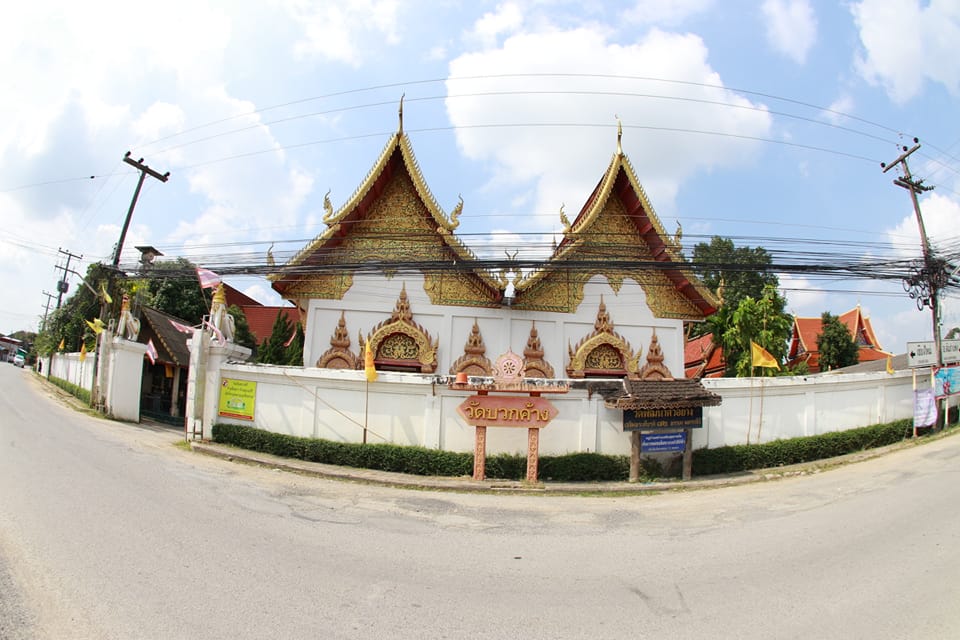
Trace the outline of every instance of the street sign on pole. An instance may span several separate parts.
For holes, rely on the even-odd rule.
[[[912,368],[933,366],[937,365],[934,341],[907,342],[907,355],[908,367]],[[960,363],[960,340],[941,340],[941,363],[946,364]]]

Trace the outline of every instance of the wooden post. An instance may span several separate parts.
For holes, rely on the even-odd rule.
[[[539,438],[539,428],[528,428],[528,447],[527,464],[526,481],[532,483],[536,483],[538,478],[538,460]]]
[[[478,426],[475,427],[475,444],[473,480],[485,480],[485,474],[486,440],[486,426]]]
[[[629,482],[636,482],[640,480],[641,458],[641,436],[640,431],[635,430],[631,432],[631,451],[629,477]]]
[[[692,429],[688,428],[684,430],[685,436],[685,446],[683,454],[682,477],[683,480],[690,480],[692,477]]]

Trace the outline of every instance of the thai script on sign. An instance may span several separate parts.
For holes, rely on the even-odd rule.
[[[494,396],[478,396],[468,398],[458,406],[458,411],[468,424],[479,426],[510,426],[534,428],[542,428],[559,413],[547,399],[539,397]]]
[[[702,407],[697,406],[693,407],[662,408],[658,409],[625,409],[623,415],[623,431],[702,428]]]

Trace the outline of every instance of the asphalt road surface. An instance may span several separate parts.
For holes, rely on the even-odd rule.
[[[52,397],[31,372],[0,363],[0,639],[269,638],[806,638],[960,638],[960,438],[953,436],[819,474],[721,489],[636,496],[591,497],[432,493],[312,478],[205,457],[175,445],[183,436],[178,431],[112,422],[80,413]]]

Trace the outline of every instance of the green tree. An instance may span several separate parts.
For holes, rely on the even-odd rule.
[[[726,370],[725,375],[729,377],[744,377],[753,375],[750,343],[754,342],[769,352],[778,362],[782,362],[786,354],[787,342],[792,326],[792,317],[784,311],[786,300],[773,285],[766,285],[762,291],[762,295],[758,300],[748,296],[741,300],[735,311],[723,311],[722,316],[714,322],[719,333],[714,333],[714,339],[723,349]],[[776,369],[760,369],[761,375],[776,375]]]
[[[211,303],[204,294],[197,279],[194,264],[182,257],[172,261],[159,262],[152,265],[146,283],[146,290],[141,292],[140,303],[187,321],[191,324],[199,324],[204,316],[208,313]]]
[[[772,256],[762,247],[752,248],[748,246],[736,247],[731,239],[714,236],[709,243],[699,243],[694,246],[692,261],[697,267],[697,271],[706,286],[716,293],[723,284],[722,297],[724,302],[736,310],[741,300],[747,297],[761,298],[765,287],[771,285],[775,287],[779,285],[778,277],[769,269],[772,265]]]
[[[257,349],[256,340],[249,327],[247,319],[241,308],[236,305],[232,305],[228,307],[228,312],[234,319],[235,326],[234,337],[234,343],[252,349],[254,359]]]
[[[819,354],[819,365],[821,372],[857,364],[859,360],[859,349],[847,326],[840,321],[838,317],[828,312],[824,312],[821,317],[822,322],[821,331],[817,337],[817,346]]]
[[[35,346],[38,353],[45,355],[57,350],[62,340],[64,345],[64,351],[78,351],[85,340],[90,345],[89,338],[93,333],[85,321],[100,317],[102,304],[113,317],[119,316],[120,300],[120,289],[115,289],[111,295],[112,303],[108,303],[98,294],[103,289],[109,289],[113,271],[108,267],[98,263],[89,266],[83,281],[61,307],[48,316],[45,329],[37,338]]]
[[[278,312],[270,336],[265,339],[258,349],[256,362],[267,364],[302,366],[303,334],[299,324],[295,327],[283,312]],[[290,340],[295,330],[297,334]]]

